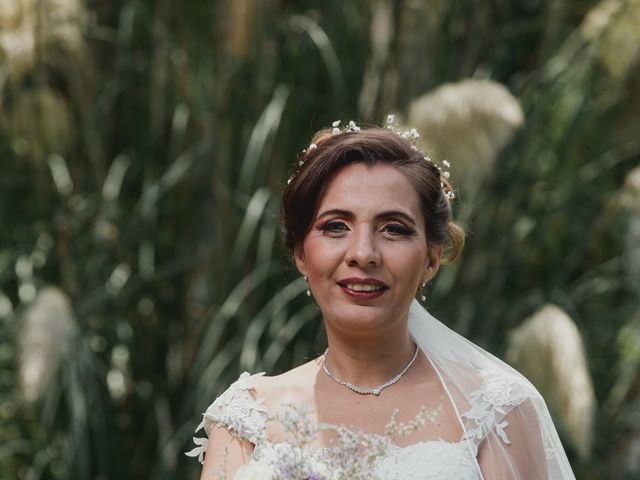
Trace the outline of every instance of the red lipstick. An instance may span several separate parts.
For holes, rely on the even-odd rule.
[[[345,279],[339,281],[338,284],[346,295],[354,298],[371,300],[380,297],[389,287],[383,282],[377,279],[371,277],[363,278],[353,277]]]

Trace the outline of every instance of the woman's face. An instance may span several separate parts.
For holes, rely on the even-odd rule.
[[[323,314],[328,329],[357,330],[363,331],[390,328],[406,320],[410,304],[421,283],[433,278],[439,266],[441,248],[430,248],[427,243],[424,220],[416,191],[405,175],[399,170],[389,165],[380,164],[369,167],[361,164],[352,164],[339,172],[329,184],[321,201],[310,231],[295,253],[297,267],[303,275],[307,275],[311,291]]]

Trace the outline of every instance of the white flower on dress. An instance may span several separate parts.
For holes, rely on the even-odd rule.
[[[484,371],[480,374],[483,378],[482,389],[485,397],[488,402],[494,406],[498,407],[509,406],[518,406],[526,397],[521,388],[517,388],[516,377],[504,375],[500,372]]]
[[[199,463],[203,464],[205,454],[206,454],[208,442],[208,438],[203,438],[193,437],[193,441],[196,446],[197,447],[187,452],[186,451],[186,455],[192,457],[197,457]]]
[[[471,394],[472,401],[470,409],[462,415],[473,422],[472,426],[466,430],[465,438],[480,441],[493,429],[505,444],[511,444],[505,430],[509,423],[504,419],[510,409],[519,405],[527,398],[526,391],[518,378],[512,375],[507,375],[499,371],[485,370],[480,373],[482,381],[480,388]]]

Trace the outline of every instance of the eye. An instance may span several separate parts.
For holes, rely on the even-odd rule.
[[[337,235],[348,230],[348,226],[345,222],[341,220],[334,219],[323,223],[316,228],[322,232],[329,235]]]
[[[403,224],[395,222],[385,224],[382,230],[387,233],[394,236],[408,236],[415,235],[416,231],[412,228],[408,227]]]

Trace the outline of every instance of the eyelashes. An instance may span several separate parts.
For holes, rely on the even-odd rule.
[[[317,226],[317,230],[327,234],[334,233],[340,233],[348,230],[348,226],[345,222],[338,220],[334,219],[322,223]]]
[[[384,229],[388,232],[395,235],[409,236],[413,236],[417,234],[416,230],[403,224],[399,223],[389,223],[384,226]]]
[[[382,225],[380,231],[392,237],[408,237],[417,235],[417,231],[413,228],[405,225],[399,222],[390,222]],[[349,231],[349,227],[347,223],[341,220],[335,219],[331,219],[316,226],[316,229],[324,234],[332,236],[338,236],[345,232]]]

